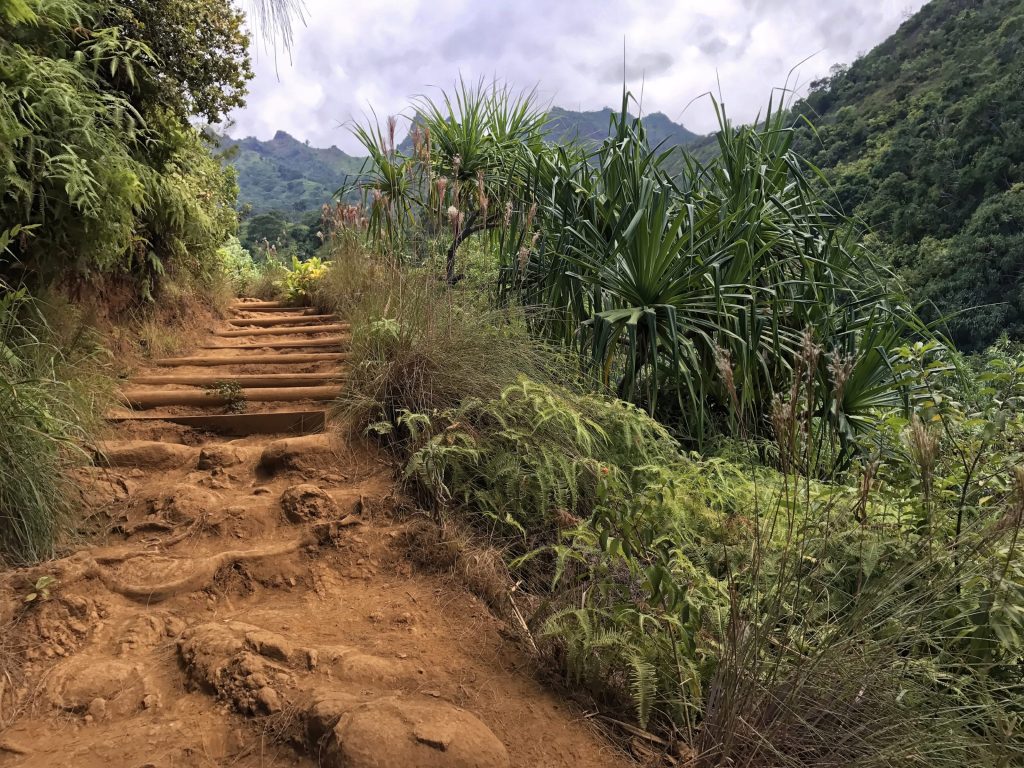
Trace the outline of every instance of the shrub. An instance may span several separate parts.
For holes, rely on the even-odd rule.
[[[292,257],[292,267],[285,279],[285,288],[288,299],[294,303],[309,303],[318,292],[318,285],[327,273],[330,263],[315,256],[300,262],[297,257]]]

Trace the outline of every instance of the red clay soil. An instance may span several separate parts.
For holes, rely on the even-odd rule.
[[[118,421],[92,467],[80,471],[82,514],[89,544],[60,560],[0,575],[0,766],[73,766],[80,768],[203,766],[325,766],[329,768],[470,768],[560,766],[624,766],[630,762],[589,726],[581,711],[538,682],[532,662],[503,623],[451,574],[421,571],[423,536],[411,535],[429,523],[400,499],[388,467],[366,446],[348,444],[334,434],[219,436],[160,420]],[[223,375],[295,372],[277,365],[259,366],[240,357]],[[42,575],[57,579],[47,600],[22,602]],[[137,385],[174,372],[201,375],[212,371],[161,367],[142,372]],[[334,361],[320,361],[305,373],[329,376],[339,371]],[[257,306],[236,310],[236,318],[258,317]]]

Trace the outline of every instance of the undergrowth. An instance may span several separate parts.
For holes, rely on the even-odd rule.
[[[102,371],[103,358],[89,335],[80,329],[73,335],[58,336],[50,327],[39,304],[22,291],[4,291],[0,297],[0,425],[0,553],[0,562],[14,565],[53,556],[55,546],[68,524],[71,511],[67,471],[85,457],[82,446],[96,427],[110,390]]]
[[[447,526],[455,519],[506,558],[509,570],[505,593],[489,587],[489,602],[510,606],[531,646],[611,720],[632,719],[648,750],[691,766],[1013,766],[1021,748],[1024,569],[1018,553],[1022,480],[1014,473],[1019,417],[1005,417],[1018,395],[1024,367],[1002,355],[974,379],[980,391],[958,391],[956,366],[937,365],[925,345],[904,351],[901,364],[925,393],[913,418],[890,415],[878,422],[881,442],[838,481],[816,481],[805,471],[820,459],[813,410],[801,405],[817,397],[815,375],[799,379],[776,407],[776,442],[721,440],[714,454],[687,453],[665,428],[636,406],[589,391],[570,359],[560,358],[521,331],[521,311],[479,309],[479,297],[347,247],[320,285],[323,301],[354,323],[352,375],[339,408],[357,428],[385,443],[397,456],[410,491]],[[805,335],[803,358],[813,358],[813,342]]]

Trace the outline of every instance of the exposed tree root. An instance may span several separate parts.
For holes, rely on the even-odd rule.
[[[177,558],[189,571],[186,575],[170,581],[147,584],[133,584],[122,581],[110,573],[106,566],[116,565],[135,559],[155,555],[152,551],[132,549],[117,549],[81,552],[67,558],[49,563],[45,567],[45,573],[55,574],[62,587],[82,580],[97,579],[111,592],[135,600],[150,604],[204,588],[211,582],[218,571],[230,564],[248,562],[294,553],[304,547],[317,544],[317,537],[311,532],[295,540],[251,550],[231,550],[200,558],[184,557]],[[9,578],[3,585],[6,589],[11,587]]]
[[[108,590],[128,598],[149,603],[159,602],[178,595],[196,591],[209,585],[218,571],[229,564],[248,562],[293,553],[305,546],[316,543],[312,537],[304,537],[293,541],[253,550],[239,550],[227,551],[196,560],[191,560],[193,567],[190,573],[180,578],[170,581],[156,584],[136,585],[122,582],[106,572],[95,560],[87,575],[100,579]],[[191,559],[183,558],[186,563]]]

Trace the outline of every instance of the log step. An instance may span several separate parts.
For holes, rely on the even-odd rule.
[[[287,373],[253,374],[195,375],[140,376],[131,379],[130,384],[135,385],[162,386],[166,385],[211,386],[227,383],[232,383],[242,387],[295,387],[324,385],[343,380],[348,377],[346,373],[338,372],[336,373]]]
[[[108,420],[115,423],[146,422],[152,423],[163,421],[195,429],[232,437],[241,437],[266,434],[284,434],[303,435],[323,432],[326,426],[326,410],[303,410],[299,411],[281,411],[257,413],[223,414],[204,414],[175,416],[129,415],[108,415]]]
[[[308,354],[279,354],[236,356],[204,356],[156,359],[154,365],[164,367],[197,366],[201,367],[212,366],[229,366],[259,364],[285,365],[290,364],[303,364],[346,360],[350,353],[310,353]]]
[[[224,338],[255,337],[278,335],[297,335],[349,331],[352,326],[348,323],[339,323],[337,324],[326,324],[244,329],[237,329],[214,332],[214,336]]]
[[[342,391],[341,386],[319,386],[315,387],[251,388],[239,390],[237,397],[228,396],[215,390],[172,390],[166,389],[144,390],[122,390],[120,397],[130,407],[136,409],[145,409],[169,406],[225,406],[237,401],[254,402],[290,402],[308,400],[330,400],[338,397]]]
[[[351,337],[336,337],[290,340],[271,340],[248,343],[220,344],[205,344],[200,346],[201,349],[221,349],[242,350],[265,349],[309,348],[340,347],[347,346],[351,341]]]
[[[230,325],[238,327],[246,326],[263,327],[267,327],[285,325],[301,325],[316,322],[337,321],[337,316],[330,314],[322,315],[306,315],[260,318],[234,318],[227,321]]]
[[[301,312],[304,314],[316,314],[316,310],[312,308],[304,308],[300,306],[283,305],[277,306],[231,305],[228,310],[235,312],[250,312],[267,313],[290,312]]]
[[[275,300],[261,300],[240,298],[229,305],[230,309],[276,308],[293,309],[303,309],[304,307],[300,306],[296,306],[285,301]]]

